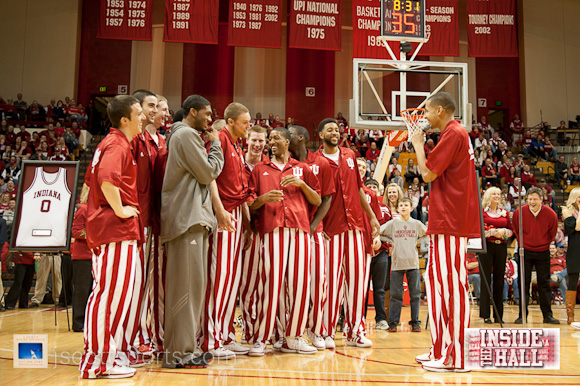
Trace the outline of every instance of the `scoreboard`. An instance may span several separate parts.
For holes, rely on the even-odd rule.
[[[381,0],[381,36],[387,40],[395,40],[413,42],[425,42],[428,40],[426,35],[425,8],[425,0]]]

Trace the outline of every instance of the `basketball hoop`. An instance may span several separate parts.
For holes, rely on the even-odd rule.
[[[424,115],[426,110],[422,108],[413,108],[401,111],[401,116],[404,120],[405,123],[408,130],[408,141],[411,141],[411,139],[414,135],[416,133],[423,130],[423,126],[427,121]]]

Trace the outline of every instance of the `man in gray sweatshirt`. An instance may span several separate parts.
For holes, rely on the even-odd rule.
[[[209,101],[200,95],[191,95],[183,103],[183,121],[172,124],[171,135],[167,143],[168,157],[162,191],[161,224],[161,242],[165,244],[167,258],[165,308],[165,353],[163,368],[196,368],[207,367],[213,356],[208,353],[202,354],[198,344],[207,280],[207,256],[209,235],[216,226],[216,222],[212,209],[212,195],[208,185],[219,176],[224,164],[223,154],[217,131],[210,127],[212,109]],[[209,153],[204,145],[203,133],[210,144]]]

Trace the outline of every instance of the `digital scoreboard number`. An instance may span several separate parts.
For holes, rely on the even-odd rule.
[[[427,42],[425,27],[425,0],[381,0],[381,36],[387,40],[394,40],[414,42]]]

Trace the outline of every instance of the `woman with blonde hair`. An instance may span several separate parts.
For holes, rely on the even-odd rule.
[[[383,202],[388,208],[392,218],[398,218],[399,216],[397,209],[399,200],[404,196],[404,194],[401,188],[398,184],[394,183],[389,183],[386,188],[386,192],[383,198]]]
[[[564,224],[564,229],[565,233],[568,237],[568,247],[566,255],[566,263],[568,275],[568,288],[566,292],[566,301],[567,323],[576,329],[580,329],[580,322],[574,322],[574,312],[580,269],[580,218],[579,214],[580,208],[580,187],[576,187],[570,193],[567,201],[566,206],[562,207],[562,217]]]
[[[503,294],[504,278],[507,255],[507,239],[513,235],[509,213],[500,206],[502,193],[500,189],[496,187],[491,187],[485,191],[482,201],[483,215],[487,248],[487,253],[480,255],[480,274],[485,275],[487,282],[492,289],[494,301],[496,309],[495,320],[496,323],[503,323]],[[486,285],[481,288],[480,315],[486,324],[492,324],[490,316],[490,303],[491,295]],[[493,268],[493,283],[491,283],[491,276]]]

